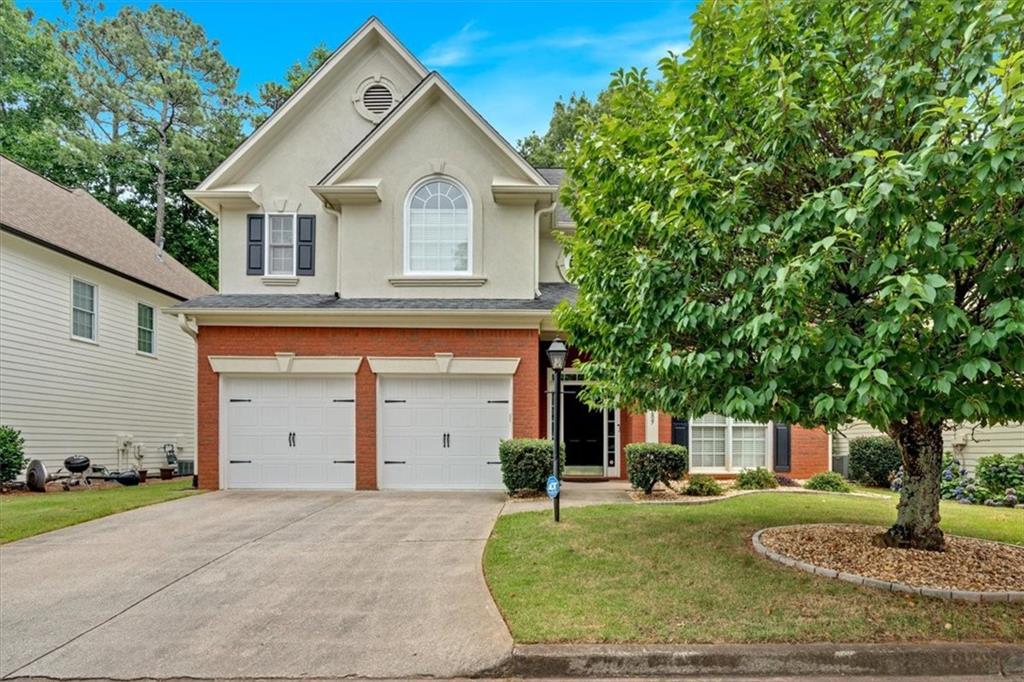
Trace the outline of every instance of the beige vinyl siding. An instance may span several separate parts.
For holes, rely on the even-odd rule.
[[[954,446],[960,445],[960,454],[967,467],[973,469],[981,457],[998,453],[1010,455],[1024,453],[1024,424],[1016,423],[982,428],[976,428],[971,425],[959,425],[944,432],[944,449],[952,453],[958,450]],[[882,434],[863,422],[855,422],[834,433],[833,457],[847,456],[849,452],[849,440],[856,438]]]
[[[143,443],[143,468],[155,469],[165,460],[159,446],[175,441],[183,458],[194,458],[195,378],[195,341],[179,327],[175,318],[159,311],[177,300],[8,233],[0,235],[0,422],[23,431],[27,457],[41,459],[53,471],[71,454],[84,454],[96,464],[118,467],[116,448],[118,434],[132,434],[135,443]],[[71,338],[71,296],[74,277],[95,285],[98,304],[96,343]],[[150,356],[137,351],[138,303],[155,307],[155,354]]]

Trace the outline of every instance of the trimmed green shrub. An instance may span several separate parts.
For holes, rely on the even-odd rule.
[[[545,491],[547,478],[552,474],[553,441],[544,439],[509,439],[501,442],[499,446],[499,456],[503,482],[509,492],[513,493],[523,490]],[[559,479],[564,471],[565,457],[564,443],[561,443]]]
[[[7,482],[13,480],[24,470],[26,463],[24,452],[24,441],[20,431],[8,426],[0,426],[0,482]]]
[[[849,444],[849,478],[867,486],[887,487],[893,475],[901,466],[901,460],[899,450],[895,442],[887,436],[853,438]]]
[[[993,454],[979,459],[975,472],[978,482],[990,491],[997,495],[1009,489],[1013,489],[1017,491],[1024,490],[1024,454],[1008,456],[1000,454]]]
[[[773,473],[762,467],[754,469],[746,469],[740,472],[736,479],[736,488],[746,490],[778,488],[779,483]]]
[[[635,443],[626,446],[627,468],[629,479],[634,488],[643,490],[645,494],[651,494],[654,486],[659,480],[668,488],[671,481],[679,479],[686,473],[688,467],[687,450],[684,446],[662,443]]]
[[[847,493],[852,491],[852,487],[842,475],[837,472],[825,472],[813,475],[806,483],[804,487],[811,490]]]
[[[686,487],[683,491],[683,494],[693,496],[718,496],[723,494],[723,489],[719,482],[712,476],[703,474],[692,474],[689,479]]]

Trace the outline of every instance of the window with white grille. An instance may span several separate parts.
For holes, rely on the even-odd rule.
[[[471,207],[466,191],[452,180],[441,178],[433,178],[422,183],[410,194],[407,206],[406,229],[405,268],[406,274],[470,274],[471,222]]]
[[[765,424],[736,420],[715,414],[709,414],[691,420],[689,424],[691,468],[733,471],[768,466],[768,445],[769,431]]]
[[[295,214],[269,214],[268,219],[269,227],[268,252],[267,262],[268,266],[267,275],[290,276],[295,275]]]
[[[77,279],[73,281],[72,298],[72,337],[92,341],[96,341],[97,321],[97,289],[95,285]]]

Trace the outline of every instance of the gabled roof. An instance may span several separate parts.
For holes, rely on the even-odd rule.
[[[326,61],[322,64],[291,94],[287,100],[264,121],[212,172],[204,179],[196,189],[200,191],[211,189],[224,174],[241,159],[306,97],[317,89],[319,84],[344,61],[345,57],[368,38],[375,35],[391,46],[422,79],[429,73],[426,68],[383,24],[377,17],[371,17],[338,47]]]
[[[0,225],[9,232],[173,297],[184,300],[216,293],[214,289],[169,255],[160,251],[156,245],[82,189],[71,189],[55,183],[23,167],[4,156],[0,156]]]
[[[439,73],[433,71],[397,105],[319,181],[320,186],[332,184],[342,178],[347,170],[359,160],[403,120],[425,102],[431,93],[437,92],[450,101],[464,114],[533,182],[541,186],[548,186],[547,180],[517,152],[515,148],[503,137],[474,109],[463,99]]]

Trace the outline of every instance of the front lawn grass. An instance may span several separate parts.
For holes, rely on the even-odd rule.
[[[114,487],[92,490],[73,490],[69,492],[52,492],[36,494],[17,494],[0,496],[0,544],[6,543],[135,508],[179,498],[200,492],[191,488],[191,477],[167,482],[153,482],[133,487]]]
[[[486,579],[516,641],[522,643],[593,642],[680,643],[857,641],[862,642],[940,640],[1024,641],[1024,608],[1019,604],[971,604],[880,592],[790,569],[757,556],[749,546],[752,533],[761,528],[790,524],[837,522],[890,525],[895,519],[895,501],[844,496],[771,493],[738,497],[707,505],[616,505],[562,509],[562,524],[553,524],[550,513],[520,513],[500,517],[483,555]],[[948,533],[1024,544],[1024,512],[943,502],[942,527]]]

